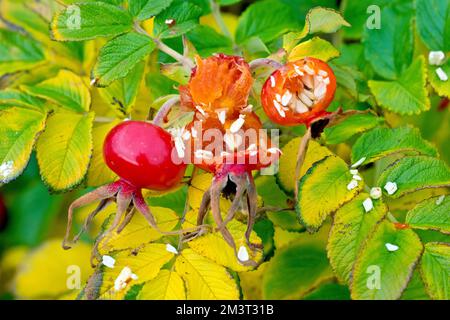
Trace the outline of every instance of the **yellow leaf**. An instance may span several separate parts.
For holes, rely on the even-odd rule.
[[[280,185],[286,192],[293,192],[295,183],[293,173],[295,172],[297,155],[301,138],[301,137],[292,140],[281,149],[283,153],[280,158],[279,173],[278,171],[277,178]],[[313,164],[313,163],[333,154],[332,152],[315,141],[311,139],[305,159],[300,172],[299,180]]]
[[[301,43],[291,50],[288,60],[293,61],[301,59],[307,57],[312,57],[323,60],[323,61],[327,61],[340,55],[339,51],[330,43],[327,41],[317,37],[315,37],[307,41]]]
[[[70,71],[66,70],[60,70],[57,76],[44,81],[32,86],[23,85],[19,88],[28,93],[50,101],[61,106],[62,107],[72,111],[81,112],[85,112],[89,111],[91,103],[91,96],[88,88],[81,77]]]
[[[364,184],[362,181],[352,180],[352,176],[346,163],[341,159],[335,156],[330,156],[315,163],[301,179],[298,183],[299,185],[299,192],[298,201],[296,204],[296,210],[299,218],[309,231],[314,231],[318,229],[329,214],[336,211],[340,206],[354,198],[360,191]],[[354,182],[356,186],[351,186]]]
[[[87,244],[80,243],[70,250],[63,250],[61,246],[62,239],[55,239],[46,242],[32,252],[24,259],[16,276],[15,281],[15,293],[19,298],[26,299],[40,299],[55,298],[63,294],[69,293],[78,289],[85,283],[92,271],[89,260],[91,249]]]
[[[103,144],[106,137],[110,130],[120,122],[119,120],[112,121],[114,122],[99,125],[93,128],[92,132],[93,140],[93,148],[91,162],[87,174],[87,186],[97,187],[114,181],[117,177],[115,173],[108,168],[104,160],[103,155]]]
[[[43,129],[45,124],[46,114],[31,110],[13,107],[0,111],[0,135],[1,139],[0,150],[0,184],[9,182],[21,174],[27,164],[37,136]]]
[[[180,276],[175,272],[167,270],[161,270],[156,277],[145,284],[140,291],[137,297],[137,300],[185,300],[186,298],[184,283]]]
[[[136,212],[128,225],[124,228],[120,234],[114,231],[110,238],[105,238],[100,244],[99,249],[103,252],[107,252],[139,247],[141,245],[160,239],[163,235],[151,227],[143,215],[138,212]],[[162,231],[170,231],[177,225],[179,218],[173,210],[161,207],[149,207],[156,220],[158,225]]]
[[[235,300],[239,299],[239,292],[236,284],[234,280],[226,270],[226,269],[197,254],[190,249],[184,249],[176,260],[175,265],[176,271],[185,281],[186,285],[187,299],[206,300]]]
[[[238,22],[238,18],[236,15],[228,13],[222,13],[222,16],[225,23],[231,34],[235,34]],[[207,14],[209,15],[205,15],[200,18],[200,24],[208,26],[212,28],[216,31],[220,33],[222,33],[222,32],[215,19],[212,14]]]
[[[87,295],[91,297],[97,297],[101,299],[123,299],[126,293],[133,285],[143,283],[153,279],[157,276],[162,266],[168,262],[173,258],[174,254],[166,250],[166,245],[153,243],[145,245],[138,249],[121,251],[113,255],[115,262],[114,268],[109,268],[102,265],[102,280],[98,287],[96,284],[88,284]],[[115,282],[125,267],[130,268],[131,272],[138,277],[135,279],[128,279],[127,286],[116,291]],[[94,279],[97,277],[94,274]]]
[[[46,128],[38,140],[36,148],[37,154],[37,158],[42,178],[47,185],[52,189],[56,191],[63,191],[72,188],[81,182],[87,171],[92,149],[92,138],[91,131],[94,114],[90,113],[85,115],[81,115],[72,113],[64,113],[56,113],[48,119]]]
[[[251,267],[244,266],[239,263],[233,249],[226,242],[220,232],[216,231],[214,232],[209,232],[202,236],[188,242],[190,248],[197,253],[212,260],[217,263],[236,271],[242,271],[249,270]],[[245,246],[250,258],[255,261],[260,261],[262,258],[262,252],[258,251],[254,252],[247,247],[245,237],[246,225],[236,220],[232,220],[226,225],[234,240],[238,251],[241,246]],[[187,213],[185,227],[190,228],[195,226],[196,212],[191,211]],[[250,241],[253,243],[261,244],[261,240],[253,230],[250,237]],[[211,222],[210,214],[208,213],[206,222],[207,221],[216,228],[216,224]]]
[[[269,262],[265,262],[259,266],[256,270],[247,271],[243,272],[239,272],[239,279],[240,279],[239,283],[243,293],[243,300],[263,300],[262,291],[262,287],[263,279],[267,266]]]

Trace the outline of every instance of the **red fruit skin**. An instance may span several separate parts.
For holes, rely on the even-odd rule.
[[[306,58],[288,63],[271,74],[275,80],[275,87],[272,87],[270,77],[266,81],[263,86],[261,94],[261,100],[263,108],[268,117],[275,123],[286,126],[293,126],[305,124],[309,127],[311,123],[327,115],[326,109],[333,100],[336,88],[336,79],[334,73],[327,63],[319,59],[307,57]],[[293,64],[300,66],[306,63],[312,65],[315,70],[322,70],[327,72],[331,83],[327,87],[327,91],[324,98],[313,106],[311,111],[304,113],[295,113],[291,110],[286,111],[286,117],[280,116],[275,107],[273,101],[278,93],[282,95],[284,90],[288,89],[292,92],[297,91],[298,87],[292,77],[296,72]]]
[[[161,191],[170,189],[179,184],[184,175],[186,164],[183,164],[181,160],[176,158],[172,161],[172,157],[176,157],[176,152],[172,152],[174,146],[171,135],[160,127],[147,122],[137,121],[125,121],[113,128],[108,134],[105,140],[103,149],[104,159],[109,168],[119,176],[123,180],[135,187]]]

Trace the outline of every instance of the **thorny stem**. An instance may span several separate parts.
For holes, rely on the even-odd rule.
[[[303,164],[306,154],[309,143],[311,139],[311,127],[308,127],[308,128],[301,141],[300,144],[297,156],[297,161],[294,179],[295,177],[295,200],[297,204],[298,196],[298,181],[300,173],[301,168]]]
[[[258,68],[263,67],[270,67],[274,69],[278,69],[282,67],[282,64],[277,61],[267,58],[258,58],[260,59],[256,59],[250,62],[249,65],[252,71],[253,71]]]
[[[135,31],[148,37],[155,43],[157,48],[163,52],[167,54],[182,64],[186,67],[190,69],[194,68],[194,64],[192,60],[182,55],[171,48],[165,44],[160,40],[149,35],[139,24],[140,23],[135,22],[134,27]]]
[[[153,120],[153,124],[160,126],[162,126],[163,123],[165,118],[166,118],[170,111],[172,107],[180,101],[180,97],[179,96],[175,96],[175,97],[168,99],[160,108],[155,116]]]

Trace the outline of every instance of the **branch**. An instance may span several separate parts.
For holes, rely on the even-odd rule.
[[[283,65],[280,63],[274,60],[267,58],[258,58],[260,59],[256,59],[250,62],[249,65],[252,71],[253,71],[258,68],[263,67],[270,67],[274,69],[278,69],[282,67]]]
[[[229,38],[232,42],[235,49],[234,37],[233,36],[226,25],[221,14],[219,4],[214,0],[209,0],[211,11],[214,18],[216,22],[223,34]]]
[[[173,97],[168,100],[161,106],[153,120],[153,124],[160,126],[161,126],[165,119],[169,113],[172,107],[180,101],[180,97],[178,95],[174,97]]]
[[[181,63],[186,67],[190,69],[194,68],[194,64],[192,60],[182,55],[171,48],[165,44],[160,40],[151,36],[136,22],[135,21],[134,27],[135,31],[148,37],[155,43],[157,48],[161,51],[167,54],[173,58],[177,61]]]
[[[296,204],[298,201],[298,181],[300,173],[301,168],[303,164],[311,137],[311,127],[308,127],[307,131],[306,132],[302,138],[299,148],[297,156],[297,160],[294,179],[295,178],[295,198]]]

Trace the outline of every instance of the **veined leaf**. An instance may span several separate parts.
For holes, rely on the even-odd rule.
[[[330,8],[316,7],[311,9],[308,13],[306,17],[306,22],[305,27],[306,33],[333,33],[340,29],[343,26],[350,27],[350,25],[342,16],[339,12]]]
[[[114,268],[109,268],[103,265],[96,273],[90,281],[86,289],[89,298],[94,298],[107,299],[111,298],[116,299],[123,299],[127,291],[134,285],[144,283],[155,278],[158,274],[163,266],[173,258],[174,254],[166,250],[166,244],[152,243],[141,247],[138,249],[121,251],[111,256],[115,259]],[[126,266],[138,277],[135,279],[127,279],[129,280],[124,288],[116,288],[115,283],[120,274]],[[101,282],[95,283],[91,281],[97,276],[102,278]]]
[[[80,183],[86,174],[92,151],[92,126],[94,115],[93,113],[82,115],[71,113],[64,113],[60,112],[53,115],[48,119],[46,128],[38,140],[36,147],[37,154],[37,158],[42,178],[49,188],[55,191],[62,191],[70,189]]]
[[[263,300],[262,291],[262,284],[264,275],[269,262],[264,262],[256,268],[258,269],[238,273],[239,277],[239,284],[241,288],[244,300]]]
[[[154,42],[148,37],[144,35],[136,33],[127,33],[127,34],[119,36],[109,41],[100,51],[98,59],[93,71],[93,77],[97,86],[107,86],[114,80],[125,77],[135,66],[139,62],[143,60],[155,47]]]
[[[27,109],[13,107],[4,110],[0,110],[0,135],[1,139],[0,148],[0,184],[7,183],[20,175],[25,168],[29,160],[31,152],[38,134],[44,129],[46,117],[47,114]]]
[[[249,267],[242,266],[238,261],[234,252],[234,251],[227,243],[220,232],[210,232],[202,236],[188,242],[190,248],[195,252],[219,264],[236,271],[244,271],[249,269]],[[237,251],[241,246],[245,246],[251,260],[259,261],[263,258],[261,252],[253,252],[246,244],[245,237],[246,225],[236,220],[232,220],[226,225],[236,243]],[[197,211],[189,211],[186,217],[186,222],[183,226],[183,228],[193,228],[196,224]],[[250,242],[261,244],[261,240],[253,230],[250,237]],[[211,225],[217,226],[212,220],[208,214],[207,218]]]
[[[142,21],[148,19],[153,16],[157,15],[163,10],[167,8],[171,4],[173,0],[134,0],[129,2],[129,9],[131,13],[137,20]]]
[[[128,12],[114,5],[101,2],[87,2],[71,5],[55,14],[50,25],[51,36],[54,40],[61,41],[79,41],[91,39],[99,37],[115,36],[126,32],[132,29],[133,24],[132,17]]]
[[[243,43],[254,37],[258,37],[265,43],[269,42],[275,39],[286,31],[295,30],[300,27],[296,16],[288,5],[276,0],[265,0],[263,1],[259,1],[249,6],[240,17],[239,20],[235,36],[238,43]]]
[[[301,138],[294,138],[282,148],[282,154],[279,161],[279,170],[277,176],[277,180],[281,188],[287,192],[292,193],[294,190],[295,181],[293,174],[295,172],[297,155]],[[300,172],[299,180],[314,163],[328,156],[334,155],[328,148],[322,146],[314,140],[311,140]]]
[[[317,287],[322,282],[333,277],[333,274],[327,258],[325,250],[318,244],[313,242],[309,243],[304,243],[301,239],[288,245],[277,251],[275,255],[270,261],[267,267],[263,281],[263,295],[264,299],[295,299],[300,298],[313,288]]]
[[[45,56],[40,44],[31,39],[24,36],[19,33],[3,29],[0,29],[0,75],[7,73],[12,73],[17,71],[30,69],[43,62]]]
[[[160,239],[163,235],[159,232],[151,227],[143,215],[138,212],[136,212],[128,225],[118,235],[116,231],[112,232],[111,236],[104,239],[99,246],[99,250],[103,253],[126,249],[136,248],[143,244],[149,243],[156,240]],[[177,224],[180,218],[171,209],[160,207],[149,207],[154,216],[160,229],[164,231],[171,231]]]
[[[413,209],[409,211],[406,217],[406,223],[413,228],[424,229],[430,229],[439,231],[450,234],[450,196],[441,195],[443,196],[434,197],[420,203]]]
[[[41,99],[25,93],[15,89],[6,89],[0,91],[0,108],[9,107],[17,107],[30,108],[36,111],[41,111],[45,110],[45,102]]]
[[[118,115],[120,117],[126,117],[130,115],[135,105],[136,99],[142,82],[145,66],[145,62],[138,62],[125,77],[114,81],[106,88],[99,88],[99,92],[106,102],[111,105]]]
[[[388,128],[376,128],[364,134],[357,140],[352,149],[352,164],[363,158],[366,158],[363,164],[367,164],[378,160],[382,158],[396,153],[417,154],[421,154],[435,157],[438,155],[435,147],[430,143],[422,138],[419,130],[416,128],[406,126],[392,129]]]
[[[144,284],[137,297],[137,300],[185,300],[186,296],[184,283],[180,276],[176,272],[167,270],[161,270],[155,278]]]
[[[450,168],[441,160],[424,156],[416,156],[412,157],[406,157],[399,160],[386,169],[379,178],[377,184],[383,188],[387,182],[396,182],[398,190],[390,197],[397,198],[408,193],[423,189],[450,186]]]
[[[61,246],[62,239],[53,239],[45,242],[25,257],[22,262],[15,277],[15,294],[22,299],[54,299],[63,294],[67,294],[77,289],[70,289],[69,285],[73,286],[80,285],[85,282],[92,271],[89,260],[91,250],[89,245],[81,243],[70,250],[63,250]]]
[[[333,223],[328,241],[327,251],[330,262],[339,280],[344,283],[349,283],[354,262],[361,247],[365,242],[377,224],[386,215],[387,208],[381,200],[373,200],[373,209],[366,213],[363,204],[366,199],[370,199],[369,195],[365,193],[361,193],[351,201],[343,206],[335,213]]]
[[[368,114],[356,114],[348,118],[334,126],[324,129],[324,138],[327,144],[338,144],[344,142],[348,140],[355,135],[363,132],[373,128],[381,124],[384,120],[371,114],[367,113]]]
[[[91,102],[91,96],[88,88],[81,77],[68,70],[61,70],[56,77],[44,81],[32,86],[21,86],[21,89],[29,94],[45,99],[46,99],[72,111],[81,112],[89,111]]]
[[[310,231],[314,231],[318,229],[329,214],[336,211],[341,206],[355,197],[362,188],[363,182],[360,181],[356,187],[350,190],[347,187],[352,180],[352,176],[345,162],[337,156],[329,156],[316,162],[301,179],[298,183],[299,187],[298,202],[296,205],[297,214],[299,219]]]
[[[401,297],[401,300],[430,300],[430,298],[426,291],[424,283],[422,279],[418,270],[420,268],[416,268],[408,285],[404,291]]]
[[[290,53],[288,60],[293,61],[307,57],[312,57],[323,60],[323,61],[327,61],[340,55],[339,51],[329,42],[318,37],[313,38],[303,42],[294,47]]]
[[[117,176],[112,170],[108,168],[104,160],[103,153],[103,147],[104,141],[107,135],[111,129],[120,122],[117,120],[110,123],[95,126],[92,130],[93,143],[92,156],[88,170],[87,175],[87,186],[97,187],[111,182],[115,180]]]
[[[416,16],[418,33],[423,41],[428,47],[431,50],[437,51],[440,50],[445,52],[450,51],[450,5],[448,1],[444,0],[416,0]]]
[[[413,35],[412,14],[408,12],[400,12],[392,8],[385,8],[381,11],[382,21],[382,27],[370,29],[366,27],[364,31],[365,55],[367,61],[369,61],[376,73],[387,79],[393,80],[398,78],[411,63],[413,55]]]
[[[199,19],[202,13],[202,9],[198,6],[190,2],[179,0],[174,0],[170,6],[159,14],[155,19],[154,24],[154,34],[158,37],[163,39],[177,37],[191,30],[197,25],[198,25]],[[167,23],[168,20],[173,20],[173,24]]]
[[[421,274],[426,286],[427,291],[433,299],[446,300],[450,299],[450,245],[446,243],[427,243],[425,246],[425,250],[421,262]]]
[[[444,97],[450,98],[450,86],[448,80],[446,81],[442,81],[438,76],[436,72],[437,69],[440,68],[448,75],[450,75],[450,60],[448,60],[441,66],[436,66],[428,65],[428,77],[431,84],[434,89],[437,93],[439,95]]]
[[[426,82],[427,76],[425,68],[425,59],[421,56],[412,63],[396,81],[376,81],[370,80],[368,83],[369,87],[374,95],[377,102],[383,107],[396,113],[404,115],[419,114],[419,113],[430,109],[430,102],[426,88]]]
[[[199,255],[190,249],[184,249],[177,258],[175,264],[175,271],[184,279],[186,286],[187,299],[192,300],[211,300],[215,299],[224,300],[237,300],[239,297],[239,292],[235,282],[224,267],[218,265]]]
[[[394,300],[399,298],[406,287],[413,273],[414,268],[423,250],[420,240],[416,234],[410,229],[396,229],[393,223],[384,220],[377,228],[362,248],[355,264],[353,271],[353,277],[351,283],[351,293],[352,299],[365,300]]]
[[[206,57],[211,55],[215,53],[225,53],[232,54],[232,45],[231,40],[227,37],[217,32],[213,28],[203,25],[199,25],[185,35],[189,41],[191,41],[197,51],[202,57]]]

